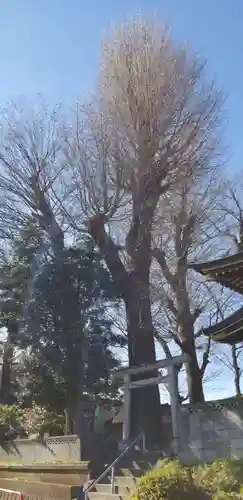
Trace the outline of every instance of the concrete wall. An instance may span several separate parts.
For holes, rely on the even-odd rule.
[[[180,450],[179,458],[186,462],[190,462],[200,460],[208,462],[217,458],[234,458],[243,457],[243,400],[232,398],[232,399],[206,403],[199,405],[182,405],[180,413],[180,425],[181,429]],[[79,438],[76,436],[61,436],[57,437],[49,437],[42,440],[36,439],[18,439],[4,446],[0,446],[0,463],[36,463],[79,462],[81,454],[81,447]],[[166,429],[166,434],[169,442],[171,437],[170,425],[170,412],[168,406],[168,411],[164,411],[163,428]],[[102,418],[99,430],[101,430],[104,423]],[[165,443],[168,451],[170,447],[170,443]],[[92,449],[88,458],[94,453]],[[110,434],[111,430],[107,428],[107,433]],[[95,450],[97,451],[97,443],[95,442]],[[98,446],[100,452],[102,447]]]
[[[41,463],[50,462],[48,463],[59,462],[76,462],[80,460],[80,441],[78,437],[74,435],[75,436],[69,436],[49,437],[42,440],[36,439],[18,439],[10,443],[0,446],[0,463],[32,463],[34,462]]]
[[[236,458],[243,457],[243,401],[232,398],[233,399],[216,402],[205,403],[201,405],[195,406],[186,405],[181,407],[181,448],[180,459],[187,462],[198,460],[208,462],[218,458]]]
[[[85,462],[73,463],[69,462],[69,463],[36,464],[10,464],[12,463],[4,464],[0,464],[0,487],[2,479],[17,480],[21,480],[46,483],[78,486],[86,484],[90,477],[90,466],[89,462]]]

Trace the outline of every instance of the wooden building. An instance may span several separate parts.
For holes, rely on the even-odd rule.
[[[215,281],[232,290],[242,295],[243,295],[243,251],[236,254],[204,263],[195,263],[190,265],[191,268],[203,275],[206,279]],[[205,329],[203,331],[205,335],[210,335],[214,341],[230,344],[231,345],[243,341],[243,306],[241,308],[213,326]]]

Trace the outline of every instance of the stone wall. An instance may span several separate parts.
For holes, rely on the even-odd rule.
[[[198,460],[208,462],[218,458],[236,458],[243,457],[243,400],[232,399],[215,402],[211,402],[196,406],[185,405],[181,406],[181,417],[180,422],[181,428],[180,459],[187,462]]]
[[[72,436],[68,436],[50,437],[42,439],[17,439],[0,447],[0,463],[18,463],[20,462],[25,463],[39,463],[72,462],[76,462],[80,460],[80,455],[81,451],[80,440],[76,435]]]

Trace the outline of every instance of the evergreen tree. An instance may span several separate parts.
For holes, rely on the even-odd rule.
[[[111,400],[115,397],[117,390],[111,385],[110,370],[119,364],[114,354],[113,347],[125,345],[125,339],[113,333],[111,323],[107,318],[106,307],[117,307],[119,301],[115,294],[114,286],[109,273],[103,265],[100,256],[95,250],[91,240],[86,238],[76,247],[66,248],[63,253],[62,266],[57,263],[54,257],[47,252],[42,238],[28,228],[15,243],[13,256],[10,263],[1,269],[1,300],[0,317],[1,325],[7,328],[11,344],[23,349],[28,349],[24,363],[25,367],[21,377],[24,388],[24,397],[37,403],[59,411],[67,410],[69,431],[72,432],[77,402],[81,391],[89,397]],[[35,268],[35,275],[31,277],[29,272]]]

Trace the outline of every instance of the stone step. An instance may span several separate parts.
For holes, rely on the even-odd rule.
[[[89,500],[128,500],[141,476],[153,467],[157,462],[161,455],[161,453],[156,453],[152,452],[147,454],[136,453],[131,457],[127,457],[126,461],[122,459],[115,471],[114,484],[114,492],[111,494],[111,485],[107,478],[104,478],[104,482],[97,484],[89,494]]]
[[[111,493],[111,483],[102,483],[98,484],[94,487],[94,491],[91,491],[88,496],[89,496],[89,500],[125,500],[129,498],[132,492],[136,485],[138,478],[131,476],[115,476],[114,481],[114,486],[115,492]]]
[[[92,492],[88,494],[89,500],[127,500],[126,497],[123,497],[117,494],[113,494],[96,492]]]
[[[134,484],[132,488],[125,485],[116,485],[114,489],[115,489],[114,493],[125,497],[131,493],[133,490],[134,486]],[[102,493],[111,493],[111,484],[100,484],[96,485],[95,491]]]
[[[120,496],[123,498],[127,498],[135,488],[137,483],[141,476],[137,477],[131,476],[114,476],[114,490],[113,494]],[[94,493],[98,493],[104,495],[112,495],[111,490],[111,483],[104,480],[105,482],[98,483],[94,487],[90,492],[89,496]],[[95,498],[98,500],[99,497],[95,496],[91,498]]]
[[[131,467],[135,469],[138,469],[147,470],[155,465],[161,457],[159,454],[146,454],[142,456],[129,456],[122,458],[120,462],[119,461],[119,466],[122,468]]]
[[[143,475],[150,469],[147,468],[142,470],[140,469],[126,468],[122,468],[116,471],[116,475],[123,476],[130,476],[134,477],[139,478]]]
[[[130,476],[115,476],[114,481],[115,486],[125,486],[129,488],[130,489],[135,487],[139,479],[138,477]]]
[[[144,464],[139,466],[138,464],[133,463],[131,464],[123,465],[116,469],[116,475],[118,474],[124,476],[131,476],[131,475],[136,477],[139,476],[143,476],[147,472],[152,469],[152,466],[149,464]]]

